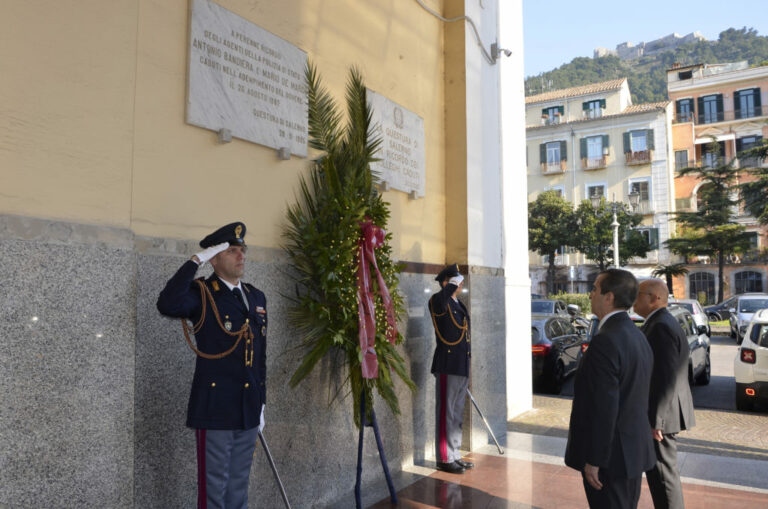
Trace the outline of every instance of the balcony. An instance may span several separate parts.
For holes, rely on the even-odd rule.
[[[599,157],[590,157],[581,159],[581,166],[583,170],[591,170],[603,168],[607,166],[606,160],[606,156]]]
[[[567,160],[562,160],[558,162],[544,163],[541,164],[542,173],[546,175],[552,174],[556,174],[565,173],[567,166]]]
[[[647,215],[648,214],[655,214],[650,200],[640,200],[637,205],[634,209],[634,213],[639,214]]]
[[[700,113],[696,115],[692,112],[685,112],[677,113],[673,121],[675,123],[694,122],[695,125],[709,124],[719,122],[739,120],[765,116],[768,116],[768,106],[763,105],[744,109],[706,113]]]
[[[541,121],[541,125],[553,125],[560,124],[561,122],[562,116],[559,114],[555,114],[554,116],[544,115],[542,115]]]
[[[652,150],[641,151],[629,152],[625,153],[625,159],[627,165],[635,165],[648,164],[651,162],[652,154]]]

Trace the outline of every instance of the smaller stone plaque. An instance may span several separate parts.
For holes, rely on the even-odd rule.
[[[217,131],[226,129],[235,137],[277,149],[284,149],[295,155],[307,157],[307,94],[304,74],[307,57],[304,51],[247,20],[208,0],[192,0],[190,33],[187,120],[189,124]]]
[[[422,118],[380,94],[368,89],[368,99],[372,114],[372,122],[375,127],[375,134],[381,137],[382,143],[379,151],[375,156],[381,160],[371,164],[372,170],[380,175],[381,180],[387,183],[389,187],[409,193],[414,192],[417,197],[423,197],[425,193],[425,175],[424,122]]]

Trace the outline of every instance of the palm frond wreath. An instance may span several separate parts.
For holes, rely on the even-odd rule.
[[[321,84],[315,65],[307,64],[309,145],[321,153],[312,161],[308,177],[300,177],[297,201],[288,208],[283,248],[291,260],[297,292],[291,299],[289,318],[299,332],[303,358],[289,382],[295,388],[327,355],[342,353],[345,359],[345,380],[353,397],[355,423],[359,428],[361,395],[365,394],[366,417],[370,417],[374,387],[395,415],[401,413],[392,377],[393,372],[412,390],[416,389],[408,374],[405,363],[395,347],[404,340],[399,331],[393,344],[387,338],[388,320],[377,291],[375,303],[375,351],[378,362],[378,378],[363,378],[361,368],[363,357],[359,340],[357,277],[361,222],[367,219],[385,229],[390,210],[375,187],[377,179],[369,167],[382,141],[373,135],[370,111],[361,72],[351,68],[346,89],[347,125],[333,99]],[[391,259],[390,234],[386,234],[383,245],[376,250],[376,262],[391,296],[395,317],[403,314],[403,301],[397,290],[400,267]]]

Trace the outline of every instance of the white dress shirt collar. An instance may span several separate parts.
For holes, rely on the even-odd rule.
[[[616,310],[614,311],[609,313],[602,318],[599,323],[598,327],[598,331],[599,331],[607,320],[611,317],[617,314],[622,313],[627,313],[627,311],[625,310]]]

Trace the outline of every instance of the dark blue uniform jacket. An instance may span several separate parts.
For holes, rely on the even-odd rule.
[[[247,319],[254,337],[252,366],[246,366],[246,350],[251,351],[244,337],[232,353],[220,359],[207,359],[197,356],[188,408],[187,427],[202,429],[249,429],[259,425],[261,406],[266,400],[266,330],[267,324],[266,301],[264,293],[249,284],[241,283],[248,303],[247,314],[233,292],[214,274],[204,282],[212,295],[223,324],[231,322],[231,332],[239,331]],[[190,319],[194,325],[199,321],[203,307],[199,285],[193,281],[198,268],[197,264],[191,260],[186,262],[168,282],[158,298],[157,309],[165,316]],[[236,339],[223,331],[215,317],[210,303],[206,301],[206,315],[205,322],[195,337],[198,349],[205,354],[217,354],[231,348]]]
[[[447,284],[443,289],[430,297],[429,306],[436,334],[436,346],[431,369],[431,373],[448,374],[462,376],[469,376],[470,356],[470,321],[469,314],[464,304],[459,301],[454,301],[451,297],[458,287],[453,284]]]

